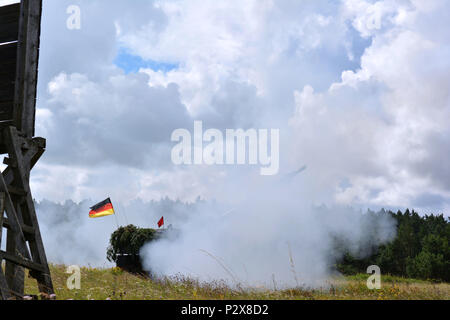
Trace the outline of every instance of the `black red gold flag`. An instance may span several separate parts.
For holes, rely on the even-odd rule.
[[[90,208],[89,217],[92,218],[97,218],[111,215],[115,214],[113,206],[111,202],[110,198],[107,199],[97,204]]]

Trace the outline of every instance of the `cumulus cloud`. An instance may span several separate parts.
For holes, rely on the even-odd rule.
[[[303,138],[308,128],[308,123],[314,123],[315,128],[320,125],[331,128],[322,133],[328,143],[340,149],[340,159],[344,160],[343,166],[335,165],[329,167],[341,174],[350,168],[346,175],[355,181],[352,186],[338,190],[337,199],[346,203],[359,202],[382,206],[410,206],[423,193],[430,191],[440,199],[449,197],[448,189],[439,187],[445,182],[435,174],[437,170],[443,178],[446,170],[441,167],[436,153],[440,154],[445,145],[442,137],[448,136],[449,96],[448,87],[448,60],[440,58],[448,51],[449,35],[443,35],[439,40],[430,38],[427,29],[423,30],[424,21],[429,21],[431,7],[438,17],[445,3],[436,1],[427,6],[419,6],[414,3],[395,3],[387,1],[372,4],[378,8],[391,8],[378,13],[382,21],[385,17],[384,12],[389,12],[389,20],[396,22],[389,28],[376,28],[371,44],[362,56],[360,68],[354,71],[344,71],[340,82],[333,83],[325,93],[315,93],[311,87],[306,87],[300,92],[296,92],[297,111],[291,121]],[[347,1],[344,6],[354,12],[353,22],[360,30],[362,36],[367,36],[367,31],[360,27],[368,11],[372,12],[369,3],[362,1]],[[442,210],[449,206],[438,200],[434,209]],[[437,160],[434,165],[429,164],[430,158]],[[428,202],[424,208],[431,209]],[[317,154],[310,157],[318,158]]]

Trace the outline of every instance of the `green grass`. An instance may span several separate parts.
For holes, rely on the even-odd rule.
[[[421,299],[441,299],[450,300],[450,284],[400,278],[391,276],[382,276],[382,288],[378,290],[369,290],[366,285],[366,280],[369,275],[363,274],[341,278],[331,279],[328,287],[323,289],[308,290],[304,289],[277,290],[259,289],[231,289],[222,282],[200,283],[194,280],[182,278],[153,281],[146,278],[133,275],[116,268],[109,269],[81,268],[81,290],[69,290],[65,284],[69,275],[65,273],[67,267],[52,265],[50,267],[56,295],[59,300],[73,299],[92,300],[141,300],[145,299],[174,300],[182,299],[203,300],[237,299],[252,300],[271,300],[275,299],[290,300],[326,300],[330,299],[341,300],[356,299],[360,300]],[[38,294],[36,283],[34,279],[26,277],[25,292],[29,294]]]
[[[383,283],[389,283],[389,284],[393,283],[412,284],[417,284],[436,283],[440,283],[433,280],[429,280],[427,281],[419,279],[406,278],[395,276],[390,275],[386,275],[382,276],[382,278]],[[369,275],[365,274],[358,274],[356,275],[345,276],[347,280],[362,281],[366,281]]]

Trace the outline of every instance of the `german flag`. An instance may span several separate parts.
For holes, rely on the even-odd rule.
[[[92,218],[97,218],[112,215],[115,213],[110,198],[107,199],[97,204],[90,208],[91,210],[89,213],[89,217]]]

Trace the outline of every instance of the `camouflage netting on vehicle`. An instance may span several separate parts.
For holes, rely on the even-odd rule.
[[[119,256],[127,255],[138,256],[140,250],[143,245],[149,242],[154,241],[158,239],[163,235],[163,231],[153,229],[139,228],[133,225],[129,225],[124,227],[121,227],[112,234],[110,240],[110,244],[107,250],[107,259],[111,262],[117,262]]]

